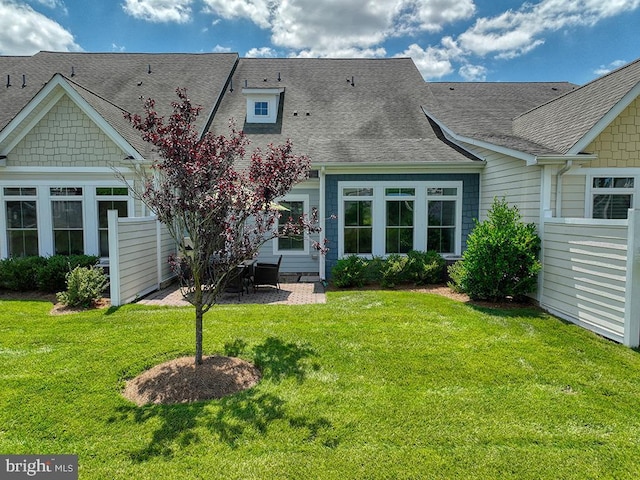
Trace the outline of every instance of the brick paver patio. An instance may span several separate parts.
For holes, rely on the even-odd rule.
[[[218,300],[218,304],[303,304],[326,303],[325,289],[319,281],[311,283],[280,283],[280,290],[270,286],[259,287],[255,293],[251,287],[248,292],[240,295],[233,293],[226,293]],[[138,301],[138,303],[151,305],[184,306],[190,305],[183,297],[177,285],[173,285],[167,288],[154,292]]]

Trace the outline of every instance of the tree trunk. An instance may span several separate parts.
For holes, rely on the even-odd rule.
[[[203,363],[202,357],[203,355],[203,297],[202,286],[200,280],[199,275],[194,275],[195,285],[194,297],[195,315],[195,332],[196,342],[195,363],[196,367]]]
[[[203,348],[203,313],[202,304],[200,303],[195,306],[196,316],[195,320],[196,334],[196,343],[195,362],[196,366],[202,364]]]

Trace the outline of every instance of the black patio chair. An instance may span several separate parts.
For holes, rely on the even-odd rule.
[[[255,265],[254,270],[254,276],[253,281],[254,291],[257,291],[258,287],[262,285],[268,285],[276,287],[279,291],[280,287],[279,282],[279,270],[282,259],[282,254],[276,263],[268,263],[260,262]]]

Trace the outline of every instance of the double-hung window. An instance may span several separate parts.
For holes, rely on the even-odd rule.
[[[386,223],[385,228],[385,253],[389,254],[394,253],[403,254],[408,252],[413,249],[414,239],[414,218],[415,188],[385,188]]]
[[[373,254],[373,188],[344,188],[343,193],[344,231],[344,247],[343,249],[345,254]]]
[[[54,253],[63,255],[84,254],[83,208],[83,200],[82,202],[83,191],[82,187],[52,187],[50,190],[52,213],[52,220],[54,243]]]
[[[458,204],[457,197],[458,189],[454,187],[446,188],[435,188],[431,187],[427,189],[427,250],[445,254],[450,254],[455,253],[456,249],[457,218],[458,218],[456,209]]]
[[[4,195],[7,199],[5,203],[7,223],[7,237],[8,255],[14,257],[38,255],[39,251],[38,238],[37,213],[36,188],[30,187],[8,187],[4,189]]]
[[[635,185],[635,177],[593,177],[591,187],[591,198],[592,218],[601,219],[626,219],[628,215],[628,209],[632,208]]]
[[[308,215],[308,195],[291,195],[278,202],[280,209],[280,217],[278,221],[278,231],[280,235],[275,241],[275,245],[274,254],[287,253],[285,254],[308,253],[308,242],[305,241],[304,234],[293,234],[285,232],[285,225],[289,222],[296,224],[300,218]]]
[[[127,187],[97,187],[96,192],[98,212],[98,221],[99,253],[101,257],[109,257],[108,232],[108,216],[107,212],[110,210],[118,210],[118,217],[128,217],[128,191]]]

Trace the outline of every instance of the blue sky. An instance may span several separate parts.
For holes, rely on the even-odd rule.
[[[0,0],[0,55],[31,55],[40,50],[104,52],[238,52],[241,56],[284,57],[412,57],[425,79],[449,81],[567,81],[583,84],[610,70],[640,57],[640,0],[531,0],[527,2],[497,0],[126,0]]]

